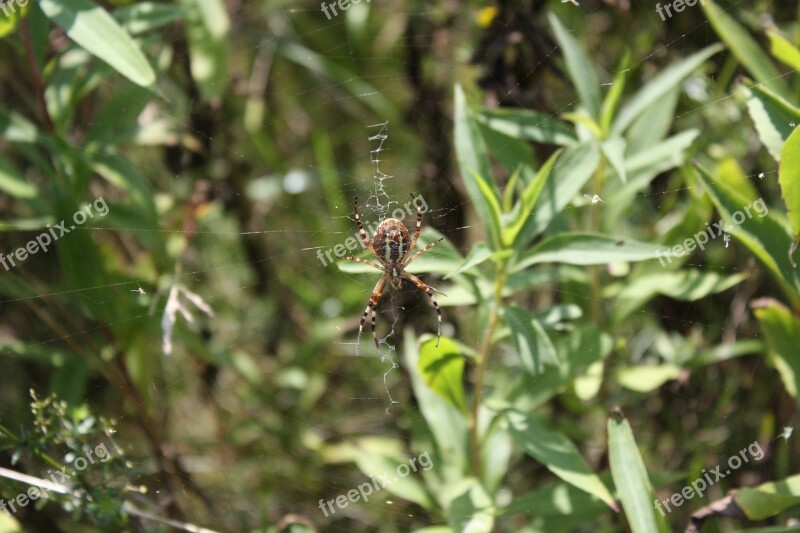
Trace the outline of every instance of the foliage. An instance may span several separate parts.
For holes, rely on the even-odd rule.
[[[19,530],[42,519],[59,528],[136,529],[207,526],[222,530],[617,531],[666,531],[685,522],[727,532],[729,517],[762,526],[784,524],[799,503],[797,440],[774,435],[796,421],[800,383],[800,279],[796,265],[800,228],[800,158],[797,24],[776,15],[762,32],[765,10],[790,11],[769,1],[753,8],[708,1],[654,30],[651,7],[579,6],[570,3],[410,4],[400,11],[362,1],[332,17],[284,3],[180,0],[173,3],[42,0],[0,17],[0,204],[4,209],[0,251],[19,262],[0,271],[2,384],[0,496],[7,500],[23,489],[21,481],[84,457],[100,440],[113,443],[112,460],[83,471],[61,495],[3,519]],[[444,236],[443,242],[413,263],[408,271],[433,278],[447,322],[438,347],[425,294],[398,292],[383,300],[379,357],[355,357],[353,342],[376,270],[352,261],[320,266],[315,255],[353,237],[352,197],[368,197],[362,216],[368,225],[387,217],[410,191],[428,201],[419,248]],[[769,448],[765,460],[731,475],[701,499],[663,516],[652,506],[751,441]],[[323,511],[325,503],[427,453],[433,466],[398,478],[367,500]],[[725,234],[698,249],[685,243],[719,219]],[[689,19],[703,14],[722,43],[709,43]],[[769,210],[737,223],[736,213],[760,199]],[[108,212],[79,225],[74,215],[95,207],[102,198]],[[53,235],[51,250],[30,251],[40,235]],[[20,400],[33,384],[47,395],[30,403]],[[689,250],[661,263],[658,254],[679,247]],[[71,230],[54,239],[61,222]]]

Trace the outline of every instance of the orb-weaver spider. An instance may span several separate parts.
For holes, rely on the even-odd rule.
[[[434,289],[426,284],[417,277],[407,272],[405,268],[418,257],[443,240],[442,238],[432,242],[409,258],[415,247],[421,231],[422,221],[422,213],[417,204],[417,221],[413,239],[409,239],[409,231],[401,221],[391,218],[382,221],[375,231],[372,243],[363,227],[358,211],[358,202],[356,197],[354,203],[354,212],[361,240],[380,264],[352,256],[343,257],[342,259],[353,261],[368,265],[384,272],[376,284],[370,297],[369,302],[361,318],[357,341],[357,348],[363,331],[363,327],[371,310],[372,312],[371,326],[376,347],[380,348],[376,330],[376,309],[387,282],[396,290],[400,289],[403,279],[409,280],[421,290],[429,295],[438,316],[437,341],[436,346],[438,347],[441,332],[442,312],[433,295]],[[412,199],[416,199],[412,193]]]

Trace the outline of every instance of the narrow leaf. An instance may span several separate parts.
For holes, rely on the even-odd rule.
[[[622,414],[618,413],[608,419],[607,427],[609,442],[609,459],[613,480],[630,526],[633,533],[669,532],[669,528],[663,518],[657,516],[654,506],[654,491],[650,481],[642,458],[629,424]]]
[[[788,210],[788,217],[792,226],[794,240],[797,241],[800,236],[800,128],[797,128],[788,138],[781,152],[781,161],[779,171],[779,181],[783,198]]]
[[[105,62],[118,72],[133,82],[144,87],[150,87],[156,80],[155,74],[147,60],[138,47],[107,11],[88,0],[40,0],[39,4],[44,14],[65,31],[70,38],[87,51]]]
[[[523,367],[527,372],[533,375],[541,374],[544,370],[544,364],[558,366],[559,362],[554,346],[541,324],[531,312],[513,305],[504,309],[503,316],[511,331],[514,344]]]
[[[578,265],[589,265],[604,264],[615,261],[643,261],[655,258],[660,249],[658,246],[626,239],[622,241],[605,235],[580,233],[569,233],[554,236],[543,241],[521,257],[515,266],[514,271],[520,270],[534,264],[549,262],[554,262]]]
[[[673,64],[651,79],[621,110],[613,124],[611,130],[611,135],[619,135],[646,109],[675,87],[686,77],[713,55],[717,53],[722,49],[721,45],[712,45],[690,56],[677,64]]]
[[[617,505],[607,488],[595,473],[593,473],[573,443],[562,434],[546,428],[540,419],[532,414],[527,414],[514,410],[507,410],[506,415],[512,436],[517,443],[530,455],[546,466],[549,470],[565,481],[588,493],[596,496],[613,509],[617,510]]]
[[[581,48],[579,43],[563,25],[555,14],[551,12],[547,15],[552,28],[564,54],[568,73],[578,93],[582,104],[593,119],[599,119],[600,111],[600,105],[599,82],[594,67],[587,56]]]
[[[493,218],[492,210],[475,176],[482,178],[489,178],[491,174],[488,158],[483,140],[480,136],[478,127],[473,119],[461,86],[456,86],[455,93],[455,138],[454,142],[461,175],[468,193],[481,220],[488,221]],[[489,232],[490,243],[493,249],[497,249],[499,242],[499,233]],[[490,196],[499,197],[495,191]]]
[[[700,4],[715,31],[730,49],[739,62],[752,73],[756,80],[766,85],[785,98],[791,98],[791,94],[779,73],[772,64],[769,57],[763,52],[758,44],[751,36],[748,30],[736,21],[727,11],[722,9],[712,0],[706,0]]]
[[[796,317],[785,307],[776,301],[769,300],[753,311],[759,321],[765,336],[771,361],[777,370],[789,395],[796,399],[800,399],[800,353],[797,348],[800,344],[800,320]]]

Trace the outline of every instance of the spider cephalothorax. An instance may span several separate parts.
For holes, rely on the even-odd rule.
[[[356,257],[343,257],[345,259],[366,264],[383,272],[374,289],[360,321],[358,339],[360,340],[364,324],[371,310],[372,314],[371,326],[375,343],[379,347],[376,331],[376,309],[387,282],[396,290],[400,289],[403,279],[409,280],[421,290],[428,294],[438,316],[437,347],[439,342],[442,318],[441,311],[433,295],[434,290],[415,276],[405,271],[406,267],[418,257],[443,240],[439,239],[429,244],[414,255],[410,256],[415,247],[421,231],[422,213],[417,205],[417,222],[413,238],[410,238],[409,231],[401,221],[393,218],[387,219],[380,223],[374,234],[372,243],[364,229],[358,213],[357,197],[354,202],[354,212],[361,239],[380,264]]]
[[[384,267],[393,288],[397,289],[401,287],[402,279],[401,274],[403,265],[402,261],[409,251],[410,239],[408,230],[399,220],[391,218],[384,221],[378,226],[373,237],[373,245],[378,259]]]

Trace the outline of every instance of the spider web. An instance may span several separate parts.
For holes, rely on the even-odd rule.
[[[262,290],[267,285],[303,275],[313,287],[316,278],[330,277],[331,265],[321,266],[315,254],[328,234],[344,240],[356,231],[348,200],[363,190],[369,191],[362,216],[375,224],[403,203],[409,191],[432,196],[442,183],[424,183],[420,191],[411,191],[392,176],[415,175],[400,162],[402,140],[389,137],[389,119],[359,110],[369,146],[366,173],[356,164],[354,173],[336,170],[343,182],[336,187],[344,200],[338,211],[327,213],[318,207],[324,195],[312,186],[314,174],[323,170],[314,164],[293,162],[294,169],[284,173],[282,180],[276,175],[263,175],[263,183],[281,183],[281,196],[277,201],[258,203],[259,208],[279,213],[289,221],[301,216],[314,217],[320,229],[292,227],[245,228],[219,217],[225,228],[212,227],[200,220],[196,230],[172,228],[157,230],[165,236],[194,237],[194,247],[223,250],[232,243],[266,238],[279,249],[268,251],[260,261],[290,262],[293,276],[282,270],[260,281],[248,271],[260,265],[239,253],[237,258],[215,252],[184,261],[184,268],[152,278],[139,278],[59,291],[36,290],[42,283],[26,271],[39,262],[53,261],[46,256],[32,257],[14,271],[28,283],[33,296],[3,299],[3,308],[20,315],[22,320],[37,321],[35,314],[25,306],[28,302],[61,299],[70,303],[78,294],[110,305],[117,300],[130,299],[141,301],[141,311],[103,325],[107,326],[129,323],[133,328],[163,314],[166,294],[176,281],[199,295],[218,314],[231,308],[232,295]],[[308,358],[290,363],[312,377],[322,367],[331,380],[341,380],[353,384],[350,390],[375,390],[374,381],[380,380],[388,398],[370,395],[347,397],[353,402],[344,409],[337,403],[341,398],[318,398],[325,413],[338,413],[338,418],[325,421],[332,427],[342,424],[344,435],[362,433],[391,437],[396,433],[392,423],[397,410],[389,410],[397,402],[411,409],[400,373],[395,373],[395,332],[404,324],[398,312],[408,311],[398,293],[388,289],[379,319],[379,331],[389,331],[380,337],[382,350],[377,358],[351,359],[352,364],[333,366]],[[191,350],[177,341],[174,355],[163,359],[165,379],[151,383],[155,397],[165,402],[169,398],[185,399],[187,389],[202,390],[222,408],[242,408],[234,399],[217,398],[218,392],[201,378],[206,363],[186,357]],[[257,320],[275,316],[278,311],[259,306],[252,309],[238,310],[242,325],[234,332],[217,331],[223,340],[216,342],[215,352],[263,354],[265,349],[259,338],[269,329]],[[323,355],[346,360],[354,353],[352,320],[345,317],[342,299],[332,296],[322,304],[319,321],[329,320],[342,330],[341,339],[332,343],[342,350]],[[37,328],[39,342],[28,343],[32,348],[44,347],[59,351],[72,339],[96,333],[100,328],[95,322],[85,324],[68,322],[55,332],[47,323]],[[308,103],[309,113],[352,104],[356,97],[339,90],[330,93],[330,83],[298,87],[294,94]],[[301,489],[311,502],[320,494],[335,496],[354,486],[362,476],[349,474],[320,475],[321,490]],[[416,524],[437,525],[427,513],[404,507],[402,511],[385,502],[352,505],[392,515],[401,523],[409,513]],[[345,41],[325,51],[328,58],[335,61],[358,57],[359,63],[372,64],[387,60],[384,54],[362,55],[355,44]],[[208,137],[206,133],[183,122],[182,126],[222,152],[234,154],[236,160],[253,157],[236,143]],[[163,167],[142,157],[136,162],[154,192],[164,189]],[[212,495],[219,505],[241,516],[254,512],[255,504],[221,492]],[[676,122],[727,102],[731,95],[683,105],[687,110],[669,119]],[[695,28],[638,60],[632,69],[679,45],[689,33],[711,31],[704,19]],[[366,301],[376,277],[338,272]],[[652,319],[668,320],[684,328],[696,328],[703,317],[662,315],[643,309],[639,313]],[[457,208],[469,207],[467,198],[464,205],[432,209],[424,215],[423,226],[436,226]],[[80,231],[100,231],[138,236],[144,230],[87,223]],[[591,18],[604,13],[605,7],[585,1],[579,7],[570,5],[559,9],[577,9],[583,12],[588,27]],[[215,200],[241,195],[219,179],[209,182]],[[281,8],[285,18],[319,16],[318,8]],[[198,457],[189,459],[187,471],[194,475],[208,474],[212,469]],[[353,131],[344,124],[307,125],[308,133],[315,128],[326,128],[332,136]],[[347,15],[321,21],[318,33],[349,23]],[[273,67],[272,83],[290,82],[293,72],[282,67]],[[390,92],[407,80],[378,75],[373,81],[387,82],[381,91]],[[425,313],[435,324],[435,316],[424,295],[417,297],[416,314]],[[758,263],[752,267],[752,291],[763,286],[763,268]],[[17,370],[12,374],[31,387],[42,388],[42,382]],[[591,302],[591,297],[556,286],[554,293]],[[217,322],[194,311],[197,324],[214,331]],[[763,180],[776,179],[777,169],[764,169],[747,177],[752,181],[763,173]],[[481,233],[486,229],[480,221],[458,227],[459,231]],[[20,405],[10,401],[0,409],[3,418],[11,418]],[[292,424],[308,424],[305,416],[282,413],[283,419]],[[556,117],[578,105],[577,99],[565,103],[549,116]],[[187,190],[191,189],[192,176],[174,176],[175,183]],[[177,420],[193,411],[179,403],[170,419]],[[284,451],[299,464],[307,458],[300,448]],[[650,13],[653,24],[662,24],[649,3],[633,2]],[[640,198],[674,195],[674,189],[657,192],[641,192]],[[604,204],[591,206],[577,201],[566,209],[604,209]],[[405,13],[409,16],[439,16],[435,9]],[[596,89],[601,93],[615,79],[610,73]],[[445,324],[454,320],[452,307],[443,307]],[[372,522],[359,520],[358,514],[348,514],[348,519],[363,527]],[[275,359],[292,357],[283,346],[275,351]],[[691,400],[699,391],[695,388],[683,393],[670,391]],[[347,423],[351,412],[359,412],[357,427]],[[365,331],[363,346],[373,347],[371,332]],[[381,95],[362,93],[355,96],[366,102]],[[277,119],[270,124],[275,129],[293,126]],[[234,19],[249,14],[242,6],[232,13]],[[449,122],[440,123],[441,136],[448,137]],[[261,45],[251,36],[242,36],[254,49]],[[705,331],[708,338],[725,334],[723,327],[718,331]],[[179,428],[194,439],[200,436],[181,424]],[[349,525],[332,525],[329,530],[350,531]],[[14,359],[14,353],[6,346],[0,356]],[[84,268],[99,275],[102,269],[87,263]],[[537,66],[561,52],[557,46]],[[212,277],[215,282],[210,290],[203,290],[203,284]],[[347,139],[356,147],[363,141],[355,135]],[[333,162],[349,163],[345,156],[336,155]],[[656,215],[660,206],[656,200],[649,215]],[[713,405],[700,405],[695,408],[712,411]],[[101,402],[89,400],[92,407],[103,408]],[[386,151],[398,153],[398,157],[385,158]],[[54,265],[51,281],[60,279]],[[309,117],[299,114],[294,118],[300,123]],[[351,311],[357,319],[363,305]],[[119,420],[124,423],[130,415],[119,415]],[[457,334],[450,326],[443,334]],[[573,29],[576,39],[582,36],[579,29]],[[362,363],[368,366],[364,371],[355,368]],[[228,374],[226,384],[237,383]],[[732,272],[741,270],[731,266],[723,269]],[[405,66],[409,63],[397,58],[396,62]],[[13,249],[4,243],[0,251]],[[345,230],[342,220],[352,222]],[[696,16],[684,11],[682,17]],[[720,238],[714,246],[724,246]],[[470,249],[459,249],[464,256]],[[172,118],[184,121],[177,113]],[[731,246],[744,246],[733,241]],[[76,374],[76,383],[83,379]]]

